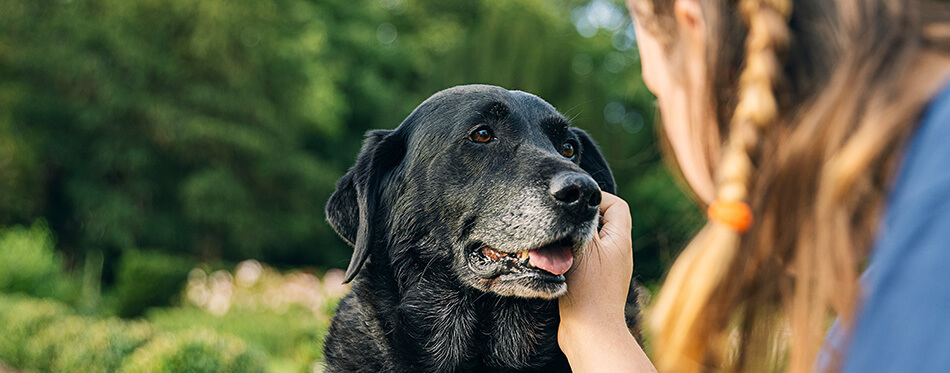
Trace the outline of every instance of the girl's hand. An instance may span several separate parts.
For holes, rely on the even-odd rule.
[[[618,197],[603,191],[603,200],[600,207],[604,225],[567,275],[567,293],[559,299],[562,327],[565,322],[602,323],[625,327],[624,309],[633,267],[631,232],[631,218],[627,203]]]
[[[604,225],[572,268],[567,274],[567,293],[558,299],[561,319],[558,334],[559,344],[575,372],[592,371],[638,371],[649,372],[655,369],[627,329],[624,317],[624,309],[633,267],[631,232],[632,224],[628,204],[614,195],[602,192],[603,200],[600,207]]]

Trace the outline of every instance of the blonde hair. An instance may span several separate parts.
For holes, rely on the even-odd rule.
[[[950,46],[950,3],[924,0],[840,0],[830,9],[827,0],[713,0],[701,2],[713,30],[707,34],[714,47],[708,61],[712,86],[710,92],[720,114],[720,133],[726,138],[715,172],[717,200],[748,203],[757,220],[746,234],[716,222],[709,222],[676,260],[647,319],[654,332],[655,362],[661,371],[698,371],[711,369],[811,371],[831,315],[839,315],[848,327],[858,295],[858,274],[872,242],[883,202],[904,144],[914,129],[921,109],[942,83],[932,78],[939,65],[926,56],[947,54]],[[669,26],[673,0],[635,0],[637,12],[653,11],[637,19],[658,20],[650,31],[676,32]],[[728,41],[741,34],[744,48],[729,45]],[[740,56],[742,69],[736,70],[735,56]]]
[[[773,90],[782,76],[778,54],[788,46],[788,31],[785,25],[792,9],[787,0],[742,0],[738,6],[749,31],[746,43],[746,60],[739,81],[739,101],[730,125],[729,137],[723,149],[716,182],[716,201],[747,202],[749,183],[754,168],[751,157],[758,147],[760,130],[774,123],[778,118],[778,106]],[[695,336],[705,334],[696,330],[703,328],[699,314],[706,311],[716,286],[727,274],[738,250],[741,232],[730,226],[711,220],[678,258],[669,272],[661,294],[652,310],[651,323],[653,328],[662,332],[657,335],[657,345],[663,347],[657,351],[656,364],[661,371],[678,371],[693,370],[698,367],[683,357],[690,358],[699,363],[707,359],[705,345],[711,341],[698,341]],[[721,334],[709,336],[718,340],[712,344],[723,344],[726,336]]]

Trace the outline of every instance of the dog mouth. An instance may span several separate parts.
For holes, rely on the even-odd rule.
[[[546,282],[561,283],[565,281],[564,275],[573,265],[576,245],[573,239],[567,237],[533,249],[510,252],[502,251],[487,245],[476,245],[471,254],[471,263],[481,268],[471,268],[484,278],[510,277],[511,280],[525,279],[529,278]]]

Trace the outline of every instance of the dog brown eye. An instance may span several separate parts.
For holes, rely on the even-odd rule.
[[[575,154],[575,148],[573,144],[569,142],[567,142],[562,145],[561,152],[562,155],[568,158],[573,158]]]
[[[471,133],[469,137],[470,140],[477,143],[487,143],[493,140],[494,136],[491,130],[487,128],[480,128]]]

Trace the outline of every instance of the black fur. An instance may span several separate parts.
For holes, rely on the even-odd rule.
[[[595,181],[601,190],[615,192],[614,178],[590,137],[581,130],[569,128],[566,120],[549,104],[530,94],[489,86],[473,85],[443,90],[424,102],[394,131],[370,131],[356,163],[339,183],[326,208],[329,223],[355,249],[345,279],[352,282],[351,292],[341,301],[325,344],[327,371],[402,372],[505,371],[570,371],[567,362],[557,345],[558,311],[556,297],[566,288],[554,274],[502,261],[493,262],[480,257],[480,247],[489,246],[505,253],[516,253],[558,242],[570,245],[576,257],[597,230],[596,197],[583,187],[586,180]],[[577,185],[583,203],[567,206],[565,201],[552,196],[553,179]],[[485,125],[494,132],[495,140],[485,144],[469,141],[469,134]],[[564,157],[560,147],[567,141],[577,148],[574,158]]]

